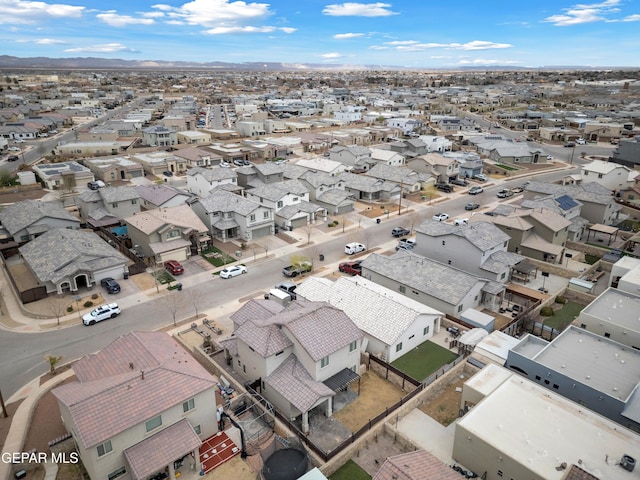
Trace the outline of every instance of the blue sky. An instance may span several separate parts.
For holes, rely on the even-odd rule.
[[[15,0],[0,0],[0,53],[22,57],[95,57],[143,60],[250,62],[268,62],[400,66],[414,68],[506,65],[532,67],[563,65],[640,67],[640,0],[606,0],[584,3],[560,0],[529,2],[508,0],[470,1],[396,0],[377,2],[337,2],[312,0],[258,2],[223,0],[164,1],[78,0],[55,2]]]

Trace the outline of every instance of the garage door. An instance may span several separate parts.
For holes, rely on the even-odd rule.
[[[339,215],[341,215],[352,212],[354,211],[354,207],[353,204],[347,204],[339,207],[337,212],[335,212]]]
[[[293,229],[303,227],[307,225],[308,221],[307,217],[304,217],[290,221]]]
[[[252,238],[253,240],[271,235],[271,226],[269,225],[264,227],[263,227],[253,230],[252,231]]]

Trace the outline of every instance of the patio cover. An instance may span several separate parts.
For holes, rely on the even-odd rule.
[[[359,375],[348,368],[344,368],[344,369],[334,375],[323,382],[326,386],[335,392],[341,391],[353,382],[358,380],[358,395],[360,392],[360,375]]]
[[[608,246],[610,245],[612,240],[613,235],[617,240],[617,235],[619,228],[602,224],[594,224],[588,228],[588,234],[587,241],[588,241],[592,232],[596,233],[602,233],[609,236]]]
[[[183,457],[201,446],[202,442],[186,419],[183,419],[123,451],[129,465],[133,480],[142,480],[157,472],[175,460]]]

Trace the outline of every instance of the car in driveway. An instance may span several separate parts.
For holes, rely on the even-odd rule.
[[[444,221],[448,220],[450,218],[448,214],[446,213],[436,213],[432,218],[433,220],[441,222]]]
[[[416,245],[416,241],[413,239],[401,239],[395,249],[396,251],[401,250],[413,250],[414,246]]]
[[[247,268],[243,265],[238,265],[226,268],[219,272],[219,276],[224,279],[226,279],[241,275],[247,273]]]
[[[16,152],[19,152],[21,149],[18,147],[10,147],[9,146],[8,151]]]
[[[465,206],[465,210],[470,211],[474,210],[480,207],[480,204],[471,202],[472,203],[467,203]]]
[[[82,317],[83,324],[86,326],[92,325],[101,321],[117,317],[121,312],[119,306],[115,303],[110,303],[105,305],[100,306],[94,309],[89,313]]]
[[[496,193],[498,194],[496,194],[498,198],[507,198],[513,196],[514,194],[511,190],[507,189],[501,189],[501,190]]]
[[[455,185],[462,186],[467,186],[468,184],[468,182],[466,180],[458,178],[451,180],[450,183]]]
[[[178,261],[174,260],[169,260],[164,262],[164,266],[166,270],[170,272],[173,275],[180,275],[184,273],[184,269],[183,267]]]
[[[352,242],[345,245],[344,251],[347,255],[351,255],[366,251],[366,247],[364,244],[356,242]]]
[[[468,224],[469,220],[468,218],[460,218],[454,220],[454,225],[457,226],[463,226]]]
[[[19,157],[15,155],[10,155],[7,159],[8,162],[14,162],[19,160]]]
[[[100,282],[102,287],[105,288],[106,291],[111,294],[115,294],[120,293],[121,289],[121,288],[117,281],[110,277],[106,277],[108,278],[103,278]]]
[[[245,165],[243,160],[241,159],[235,159],[234,158],[233,163],[235,166],[240,166],[240,167]]]
[[[353,275],[361,275],[362,271],[361,260],[350,262],[343,262],[339,264],[339,271],[345,273]]]
[[[471,187],[468,192],[471,195],[476,195],[481,193],[484,191],[483,187],[479,186],[476,185],[476,186]]]
[[[27,142],[23,139],[16,139],[15,138],[14,143],[25,143]]]
[[[449,184],[445,183],[435,184],[436,189],[445,193],[452,193],[454,190],[453,186]]]
[[[511,192],[514,194],[518,194],[523,192],[524,190],[525,189],[521,186],[517,187],[515,187],[511,189]]]
[[[396,227],[392,229],[392,236],[396,238],[411,234],[410,230],[403,227]]]
[[[473,176],[473,179],[483,182],[487,181],[489,179],[483,174],[477,174]]]

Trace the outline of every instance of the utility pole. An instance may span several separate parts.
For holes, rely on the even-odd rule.
[[[400,217],[401,213],[401,206],[402,208],[401,202],[403,194],[403,178],[401,178],[400,189],[399,201],[398,208],[398,214]]]

